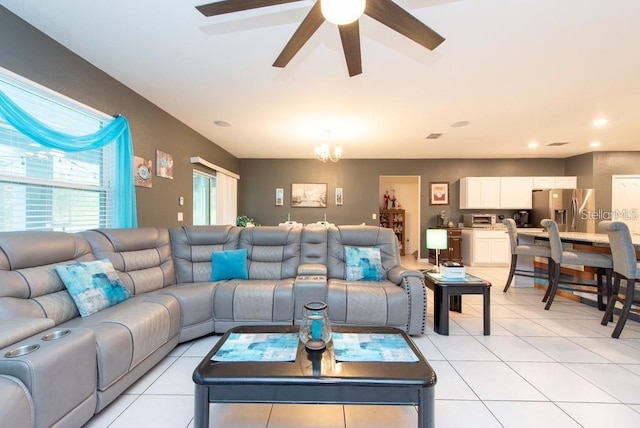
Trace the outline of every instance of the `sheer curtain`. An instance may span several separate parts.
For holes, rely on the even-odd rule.
[[[222,225],[223,224],[236,225],[237,209],[237,178],[225,174],[217,170],[216,175],[216,189],[217,193],[216,208],[217,213],[216,224]]]
[[[43,146],[60,150],[64,152],[77,152],[101,147],[113,142],[116,142],[116,161],[118,166],[114,191],[116,195],[113,211],[114,227],[137,227],[136,201],[132,170],[133,154],[132,141],[128,121],[124,116],[118,116],[97,132],[87,135],[70,135],[54,130],[36,119],[13,102],[10,98],[0,91],[0,114],[10,124],[20,132]]]

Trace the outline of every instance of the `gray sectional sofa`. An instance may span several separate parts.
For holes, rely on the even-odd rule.
[[[214,333],[222,333],[237,325],[297,324],[301,321],[303,304],[316,299],[328,302],[330,322],[339,325],[376,325],[397,327],[413,335],[423,333],[426,314],[426,292],[422,273],[401,267],[397,239],[391,230],[369,226],[345,226],[325,228],[206,226],[187,226],[179,228],[98,229],[75,234],[60,232],[0,232],[0,413],[3,427],[79,427],[104,408],[162,359],[179,343]],[[83,318],[55,269],[59,266],[108,259],[133,297]],[[380,281],[347,281],[347,247],[378,248],[385,277]],[[246,249],[247,279],[233,278],[212,282],[212,254],[217,251]]]

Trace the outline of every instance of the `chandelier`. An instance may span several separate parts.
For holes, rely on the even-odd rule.
[[[333,149],[333,153],[332,153],[330,144],[324,143],[315,147],[315,154],[317,159],[323,162],[327,162],[329,160],[333,162],[338,162],[342,156],[342,146],[337,146]]]

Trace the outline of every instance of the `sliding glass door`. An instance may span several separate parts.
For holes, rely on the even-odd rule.
[[[193,170],[193,225],[211,225],[216,224],[216,177],[196,170]]]

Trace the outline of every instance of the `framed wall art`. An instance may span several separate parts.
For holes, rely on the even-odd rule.
[[[156,149],[156,176],[164,178],[173,179],[173,168],[174,164],[172,155]]]
[[[152,186],[152,178],[153,164],[152,160],[148,160],[138,156],[134,156],[134,160],[133,165],[134,169],[133,173],[135,186],[151,188]]]
[[[284,189],[282,188],[276,188],[275,205],[278,206],[283,206],[284,196]]]
[[[339,187],[341,188],[336,188],[335,193],[335,204],[338,206],[342,206],[343,204],[343,188]]]
[[[316,207],[327,208],[327,183],[293,183],[291,189],[291,207]]]
[[[449,205],[449,182],[429,182],[430,196],[430,205]]]

